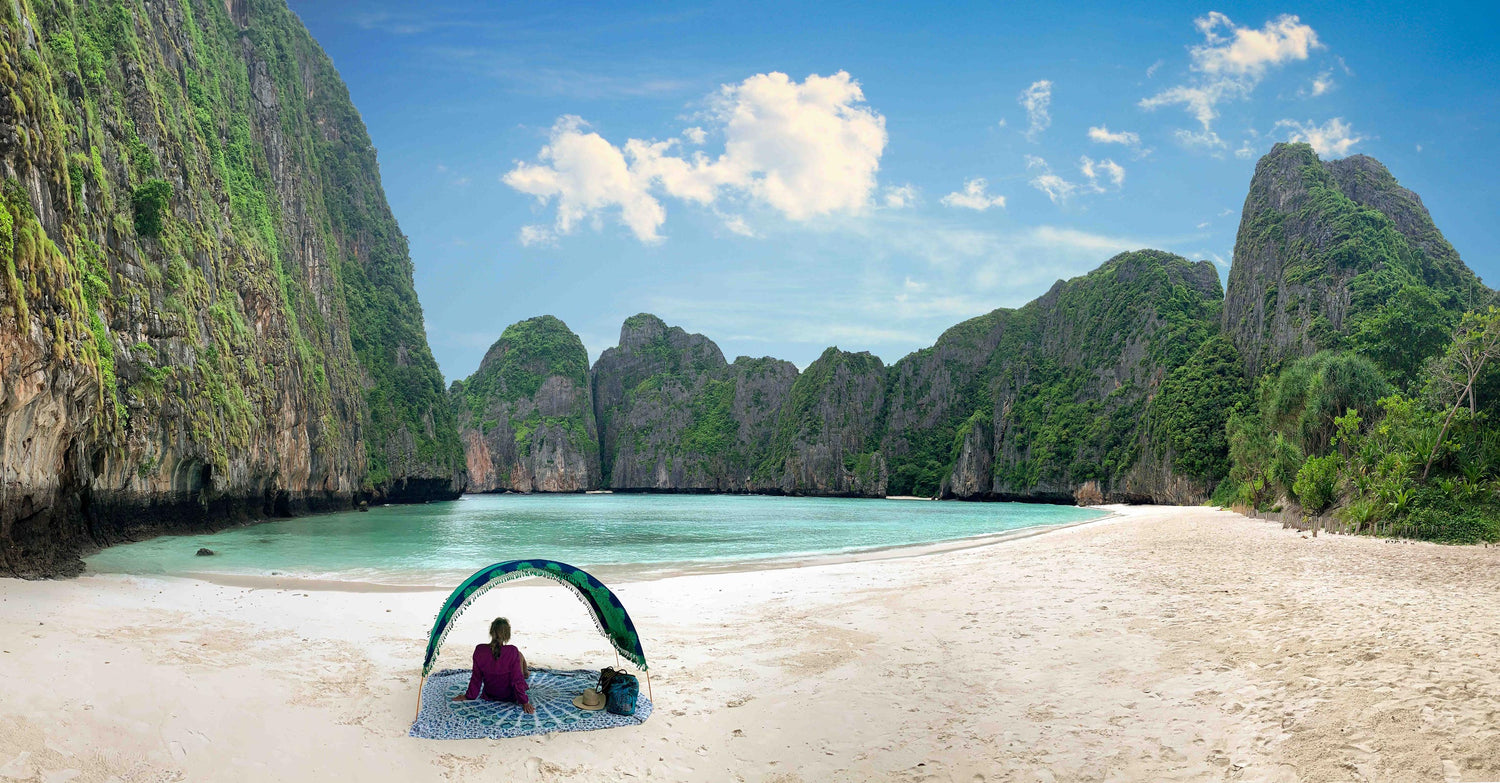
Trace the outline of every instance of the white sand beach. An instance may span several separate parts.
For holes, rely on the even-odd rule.
[[[1100,522],[953,552],[885,553],[881,559],[612,582],[639,627],[651,665],[656,714],[641,727],[495,741],[427,741],[408,739],[425,636],[445,592],[233,586],[191,579],[94,576],[58,582],[0,582],[0,781],[837,780],[967,781],[1099,780],[1500,781],[1500,548],[1463,548],[1326,535],[1312,538],[1267,522],[1205,508],[1133,507]],[[451,634],[440,665],[463,666],[491,616],[507,615],[534,666],[610,666],[615,658],[571,593],[530,582],[489,592]]]

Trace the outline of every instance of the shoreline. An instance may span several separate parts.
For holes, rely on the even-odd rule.
[[[1102,523],[1120,516],[1120,506],[1094,506],[1108,512],[1096,518],[1049,525],[1037,525],[999,532],[918,544],[903,544],[863,549],[851,552],[835,552],[718,562],[704,561],[686,561],[640,564],[607,564],[586,566],[589,572],[606,583],[650,582],[677,577],[735,573],[749,573],[852,563],[874,562],[913,558],[985,547],[1082,526]],[[411,584],[350,579],[212,572],[187,572],[167,574],[85,571],[84,576],[191,580],[220,586],[264,590],[320,591],[362,593],[410,593],[451,591],[452,585],[416,583]],[[535,585],[545,580],[519,579],[496,589]]]
[[[109,575],[50,581],[0,580],[0,778],[100,783],[125,780],[314,781],[339,780],[758,780],[795,783],[817,780],[1500,780],[1500,672],[1492,664],[1500,639],[1500,550],[1305,534],[1215,508],[1127,506],[1094,520],[1016,531],[1004,541],[972,540],[956,548],[769,569],[669,575],[610,584],[637,627],[650,667],[655,714],[639,726],[488,741],[414,740],[408,737],[427,634],[443,597],[436,593],[250,588],[177,577]],[[616,662],[613,651],[571,592],[546,582],[497,588],[456,621],[436,666],[463,669],[496,614],[511,618],[518,644],[537,667],[596,669]]]

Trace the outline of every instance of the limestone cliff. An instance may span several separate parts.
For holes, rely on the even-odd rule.
[[[1109,499],[1197,502],[1213,489],[1212,469],[1181,468],[1183,446],[1160,435],[1157,420],[1213,429],[1214,414],[1180,403],[1159,414],[1152,405],[1165,376],[1189,362],[1217,330],[1222,290],[1214,267],[1154,250],[1116,256],[1089,275],[1055,285],[1046,295],[1018,310],[1000,310],[953,327],[932,346],[887,367],[875,356],[829,348],[801,374],[785,361],[741,358],[729,366],[713,341],[642,314],[625,321],[618,347],[605,350],[591,372],[606,485],[617,490],[753,492],[853,496],[915,494],[980,499],[1002,498],[1068,502],[1082,483],[1095,480]]]
[[[750,488],[752,469],[758,464],[771,437],[776,416],[798,372],[784,360],[739,358],[731,366],[711,339],[667,325],[653,315],[643,314],[628,318],[622,327],[619,346],[605,350],[592,369],[595,417],[599,423],[601,456],[608,487],[619,490],[743,492]]]
[[[907,357],[893,367],[885,450],[892,467],[892,493],[929,494],[936,476],[943,496],[976,499],[1010,499],[1067,502],[1085,482],[1096,481],[1107,500],[1193,502],[1206,498],[1213,485],[1188,480],[1172,468],[1172,455],[1153,440],[1148,412],[1165,375],[1191,358],[1199,346],[1216,332],[1221,292],[1216,271],[1206,262],[1193,263],[1161,251],[1139,251],[1119,255],[1088,275],[1054,285],[1045,295],[1017,310],[999,310],[952,328],[933,347]]]
[[[560,320],[551,316],[542,316],[511,325],[488,351],[475,375],[454,383],[450,390],[468,465],[469,491],[575,492],[596,488],[600,482],[598,438],[589,383],[588,356],[582,341]]]
[[[1418,196],[1401,186],[1380,162],[1362,155],[1322,162],[1307,144],[1278,144],[1258,162],[1244,205],[1223,309],[1223,324],[1253,377],[1287,359],[1307,356],[1321,349],[1342,348],[1363,351],[1397,379],[1414,374],[1427,355],[1442,346],[1452,316],[1488,300],[1492,294],[1463,263],[1435,225]]]
[[[0,572],[28,575],[68,573],[79,568],[78,553],[90,547],[156,532],[199,528],[237,519],[346,507],[356,498],[408,501],[453,497],[463,488],[463,457],[439,373],[427,346],[405,242],[386,204],[370,139],[331,63],[281,0],[75,3],[5,0],[0,7],[0,255],[5,273],[0,299]]]
[[[775,435],[753,483],[755,490],[800,494],[867,496],[884,497],[888,478],[884,460],[878,449],[885,402],[885,368],[880,359],[866,352],[852,353],[830,347],[796,379],[777,417]]]

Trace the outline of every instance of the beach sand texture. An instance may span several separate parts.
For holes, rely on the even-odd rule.
[[[251,588],[184,579],[93,576],[65,582],[0,582],[0,781],[746,780],[1050,781],[1079,780],[1468,781],[1500,779],[1500,548],[1463,548],[1326,535],[1315,538],[1212,508],[1134,507],[1100,522],[960,551],[770,570],[688,575],[614,584],[642,632],[658,711],[641,727],[496,741],[420,741],[407,738],[425,635],[445,593]],[[561,588],[526,583],[489,592],[451,634],[439,666],[462,666],[493,615],[510,616],[523,651],[537,665],[570,667],[613,665],[613,655],[573,596]]]

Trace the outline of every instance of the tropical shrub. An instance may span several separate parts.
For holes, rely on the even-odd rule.
[[[1320,513],[1336,502],[1340,467],[1343,460],[1338,454],[1330,454],[1325,456],[1308,458],[1296,475],[1292,489],[1298,500],[1306,509],[1315,513]]]

